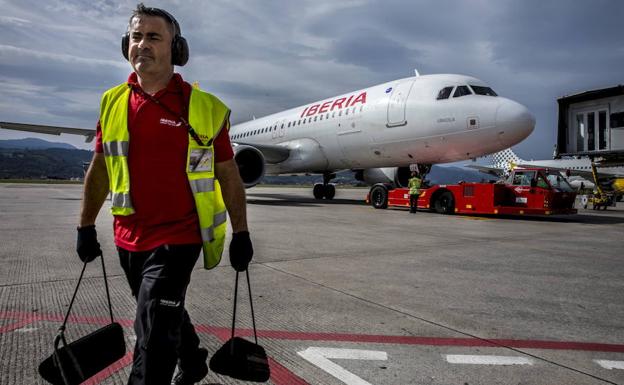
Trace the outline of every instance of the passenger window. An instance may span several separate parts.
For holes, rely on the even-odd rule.
[[[459,97],[472,94],[471,93],[471,92],[467,86],[458,86],[453,95],[453,97]]]
[[[451,94],[453,88],[451,85],[450,87],[446,87],[440,90],[436,99],[438,100],[447,99],[448,99]]]
[[[317,120],[317,116],[315,116],[314,119],[315,123]]]
[[[320,120],[323,120],[323,115],[320,115]]]
[[[339,111],[339,116],[342,116],[342,110]]]

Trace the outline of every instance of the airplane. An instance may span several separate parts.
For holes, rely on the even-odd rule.
[[[493,162],[489,165],[476,165],[470,164],[465,166],[493,175],[501,175],[506,171],[518,166],[542,167],[560,171],[564,175],[568,178],[570,184],[577,189],[594,189],[591,160],[587,157],[581,158],[541,160],[525,160],[516,155],[512,148],[508,148],[490,155]],[[618,200],[621,200],[624,190],[624,167],[620,166],[607,165],[597,165],[596,168],[598,183],[608,191],[613,191],[616,193]]]
[[[451,74],[419,75],[416,70],[416,76],[395,80],[311,103],[232,126],[229,133],[243,182],[247,188],[257,185],[264,175],[295,174],[321,174],[324,182],[314,185],[313,194],[316,199],[333,199],[336,190],[330,182],[340,170],[353,170],[358,180],[371,184],[382,182],[398,187],[406,186],[410,175],[410,166],[418,166],[425,174],[432,164],[454,162],[483,156],[517,144],[528,136],[534,129],[535,119],[526,107],[510,99],[498,96],[485,82],[470,76]],[[92,138],[93,130],[71,128],[67,131],[54,127],[0,122],[0,127],[50,133],[61,132],[77,133]]]

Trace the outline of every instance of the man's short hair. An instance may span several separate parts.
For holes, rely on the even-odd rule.
[[[133,11],[128,24],[128,31],[131,28],[132,22],[135,17],[144,16],[152,16],[159,17],[163,18],[167,22],[171,29],[172,37],[181,35],[181,33],[179,25],[173,16],[166,11],[158,8],[151,7],[147,7],[142,3],[138,3],[136,8]]]

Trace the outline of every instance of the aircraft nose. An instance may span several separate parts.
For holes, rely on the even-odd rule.
[[[496,113],[496,126],[499,132],[498,138],[502,145],[509,147],[514,145],[520,142],[530,135],[534,129],[536,121],[535,118],[526,107],[514,101],[505,98],[498,107]]]

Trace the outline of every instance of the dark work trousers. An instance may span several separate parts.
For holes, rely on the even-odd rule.
[[[410,194],[410,212],[412,213],[416,213],[417,211],[417,202],[419,195],[420,194]]]
[[[121,265],[125,273],[133,295],[138,302],[134,327],[137,338],[134,351],[133,365],[128,385],[170,385],[177,361],[180,360],[180,367],[185,362],[192,362],[197,353],[200,341],[184,307],[186,290],[190,280],[191,273],[201,250],[201,245],[165,245],[151,251],[141,252],[132,252],[118,248]]]

